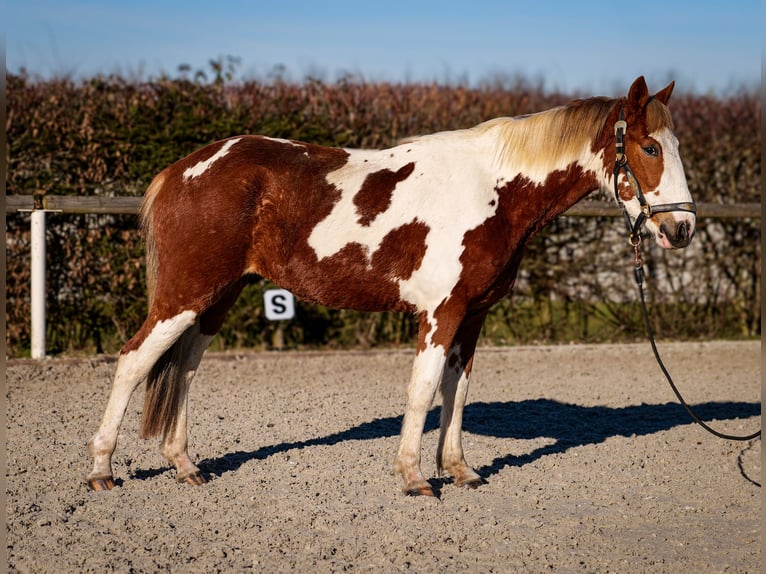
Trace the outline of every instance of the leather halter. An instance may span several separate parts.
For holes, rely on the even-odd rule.
[[[629,241],[634,247],[641,242],[640,232],[645,222],[656,214],[677,211],[696,213],[696,206],[694,202],[682,202],[653,205],[648,203],[642,191],[640,184],[628,164],[627,156],[625,152],[625,135],[627,131],[627,125],[624,114],[624,108],[620,108],[619,120],[615,123],[616,155],[613,177],[615,199],[622,208],[624,218],[629,235]],[[629,185],[635,192],[635,196],[640,206],[640,213],[632,223],[624,202],[620,198],[618,190],[618,177],[621,171],[624,171]]]

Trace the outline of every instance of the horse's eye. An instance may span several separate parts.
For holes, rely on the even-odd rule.
[[[654,145],[650,145],[648,146],[642,147],[642,150],[649,156],[656,157],[659,153],[658,148]]]

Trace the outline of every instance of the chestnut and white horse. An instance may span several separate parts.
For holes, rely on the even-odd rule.
[[[331,307],[373,311],[393,310],[417,314],[419,333],[394,471],[401,476],[406,494],[434,495],[421,469],[421,441],[426,415],[438,389],[443,395],[437,457],[438,470],[453,476],[455,484],[475,487],[483,481],[465,460],[461,440],[462,418],[477,339],[488,310],[512,288],[526,243],[541,228],[596,188],[614,189],[630,220],[640,219],[662,248],[685,247],[694,235],[695,221],[692,205],[667,104],[673,84],[651,97],[642,76],[633,83],[626,98],[589,98],[534,115],[495,119],[472,128],[417,137],[386,150],[347,150],[258,136],[238,136],[208,145],[163,170],[148,187],[142,207],[142,223],[146,238],[149,309],[145,322],[121,350],[111,393],[100,427],[87,445],[95,464],[86,481],[94,491],[114,487],[111,459],[129,398],[140,382],[147,381],[141,433],[144,438],[160,435],[162,454],[177,468],[177,481],[198,485],[206,481],[187,451],[187,392],[202,355],[244,286],[255,277],[266,277],[304,299]],[[651,206],[665,206],[652,214]]]

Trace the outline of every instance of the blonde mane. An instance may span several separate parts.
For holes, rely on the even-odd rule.
[[[499,129],[497,160],[502,165],[536,165],[548,167],[566,165],[579,158],[585,150],[590,150],[594,143],[602,137],[602,130],[612,128],[605,125],[607,118],[617,104],[626,100],[601,97],[576,100],[567,105],[528,115],[493,119],[472,128],[480,133]],[[652,133],[664,127],[672,128],[671,116],[666,106],[652,99],[647,106],[646,117],[648,132]]]
[[[497,159],[501,165],[533,165],[548,166],[565,165],[577,159],[599,136],[609,114],[618,100],[603,98],[593,98],[585,100],[577,100],[568,105],[529,115],[509,118],[500,118],[488,121],[473,128],[480,132],[499,130]]]

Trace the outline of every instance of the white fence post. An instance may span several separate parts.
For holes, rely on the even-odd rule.
[[[36,209],[31,212],[31,358],[36,359],[41,359],[45,357],[46,349],[46,220],[45,209]]]

